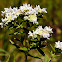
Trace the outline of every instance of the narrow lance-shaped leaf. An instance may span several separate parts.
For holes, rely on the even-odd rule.
[[[19,51],[24,52],[28,51],[29,50],[25,47],[21,47],[19,46],[11,40],[10,41],[12,45],[13,43],[14,47],[15,45],[17,49],[18,47]]]
[[[17,32],[9,34],[10,35],[15,35],[23,33],[24,32]]]

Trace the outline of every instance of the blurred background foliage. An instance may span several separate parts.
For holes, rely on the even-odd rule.
[[[0,23],[1,21],[1,17],[2,19],[1,12],[2,10],[3,12],[4,8],[9,8],[10,6],[13,7],[18,7],[24,3],[28,3],[32,5],[33,5],[33,7],[36,5],[40,5],[42,9],[43,8],[47,8],[47,11],[48,13],[44,15],[44,19],[39,22],[41,26],[42,24],[43,27],[47,25],[47,26],[51,26],[53,28],[53,32],[54,32],[51,38],[49,39],[51,40],[47,40],[47,47],[43,48],[43,50],[45,53],[46,54],[50,57],[49,49],[51,51],[52,50],[50,45],[51,43],[54,47],[55,42],[59,40],[62,41],[62,0],[0,0]],[[9,31],[4,28],[2,29],[0,26],[0,48],[4,49],[6,51],[10,54],[10,61],[8,62],[15,62],[13,61],[18,62],[24,62],[25,58],[24,57],[24,53],[21,52],[17,50],[15,46],[11,45],[11,43],[9,41],[9,34],[8,36]],[[58,53],[57,52],[55,53],[60,55],[59,57],[55,57],[55,59],[53,56],[53,60],[50,62],[62,62],[62,54],[60,53],[62,51],[58,50],[61,51]],[[31,51],[30,52],[30,53],[40,57],[42,57],[43,61],[45,59],[41,54],[40,56],[40,52],[39,54],[37,50],[33,50]],[[28,62],[43,62],[39,59],[28,57]],[[4,56],[2,56],[4,57],[0,56],[0,60],[3,62],[7,62],[6,61],[8,57]]]

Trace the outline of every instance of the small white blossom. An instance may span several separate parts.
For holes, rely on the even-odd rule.
[[[47,31],[43,30],[40,30],[38,36],[39,34],[41,38],[45,38],[49,39],[50,35]]]
[[[41,13],[42,11],[39,4],[37,7],[37,4],[35,8],[34,8],[37,12]]]
[[[23,13],[19,10],[21,9],[18,9],[17,7],[15,8],[14,6],[13,11],[13,15],[19,16],[19,15]]]
[[[6,17],[3,19],[2,18],[2,23],[3,21],[6,25],[9,21],[10,23],[12,19],[13,20],[18,17],[21,13],[21,12],[17,7],[15,8],[14,6],[13,10],[10,6],[10,8],[4,8],[5,11],[3,12],[2,10],[2,15]]]
[[[32,8],[31,10],[26,13],[30,14],[28,15],[33,14],[35,15],[39,13],[38,12]]]
[[[42,10],[42,12],[47,13],[46,8],[40,9]]]
[[[37,16],[35,15],[29,15],[28,18],[29,21],[32,22],[34,23],[32,24],[37,23],[38,24],[37,20]]]
[[[62,51],[62,41],[60,44],[60,48]]]
[[[30,35],[27,37],[30,37],[31,35],[32,39],[33,39],[37,37],[37,35],[35,31],[33,29],[33,34],[30,30],[28,34]]]
[[[24,15],[26,15],[35,14],[35,15],[39,13],[34,9],[33,10],[32,6],[29,5],[31,4],[23,4],[23,6],[20,6],[20,11],[22,11]]]
[[[35,29],[38,31],[43,30],[42,26],[38,26],[39,27]]]
[[[28,16],[24,16],[24,20],[28,20]]]
[[[55,47],[61,49],[62,51],[62,42],[58,41],[59,42],[55,42]]]
[[[7,21],[7,18],[3,19],[4,18],[1,19],[3,23],[4,22]]]
[[[28,15],[30,16],[26,16],[25,15],[24,20],[29,20],[29,22],[33,22],[33,24],[36,23],[34,24],[38,24],[37,20],[37,16],[35,15]]]
[[[42,8],[41,10],[40,5],[37,6],[37,4],[35,8],[34,8],[37,12],[42,13],[47,13],[46,8]]]
[[[27,37],[33,36],[32,32],[30,30],[28,34],[30,35]]]
[[[23,12],[27,11],[28,9],[28,11],[32,9],[32,5],[31,7],[30,4],[26,5],[28,4],[23,4],[23,6],[20,6],[20,10]]]
[[[1,24],[1,28],[3,28],[3,23],[1,21],[0,26]]]
[[[49,33],[53,33],[52,28],[49,26],[48,28],[47,26],[43,29],[45,30],[49,32]]]

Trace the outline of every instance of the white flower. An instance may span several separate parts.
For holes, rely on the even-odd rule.
[[[31,10],[32,8],[33,7],[29,5],[31,4],[26,5],[28,4],[23,4],[23,6],[20,6],[20,10],[23,12],[28,11],[26,10]]]
[[[47,31],[43,31],[43,38],[45,38],[49,39],[50,35]]]
[[[39,13],[38,12],[32,8],[31,10],[26,13],[30,14],[28,15],[33,14],[35,15]]]
[[[34,8],[37,12],[41,13],[42,11],[39,4],[37,7],[37,4],[35,8]]]
[[[0,26],[1,24],[1,28],[3,28],[3,23],[1,21]]]
[[[62,42],[60,42],[60,48],[62,51]]]
[[[46,8],[41,9],[42,11],[42,13],[47,13]]]
[[[37,20],[37,16],[35,15],[29,15],[28,18],[29,21],[32,22],[34,23],[32,24],[37,23],[38,24]]]
[[[37,7],[37,4],[35,8],[34,8],[37,12],[42,13],[47,13],[46,8],[41,9],[39,4]]]
[[[47,30],[46,28],[45,30],[46,26],[43,30],[42,26],[38,26],[38,28],[36,29],[38,32],[38,36],[39,34],[42,39],[42,37],[45,38],[49,39],[50,35],[48,31]]]
[[[49,39],[50,35],[48,32],[43,29],[44,30],[40,30],[38,36],[39,34],[41,38],[45,38]]]
[[[28,34],[30,35],[27,37],[33,36],[32,32],[30,30]]]
[[[4,18],[6,19],[3,19],[2,17],[2,22],[6,24],[9,24],[7,23],[12,21],[10,20],[13,20],[18,17],[15,15],[10,15]]]
[[[53,33],[52,28],[49,26],[48,28],[47,26],[43,29],[50,33]]]
[[[33,33],[37,35],[38,33],[38,31],[34,31],[33,29]]]
[[[30,30],[29,32],[28,35],[29,33],[28,37],[32,37],[32,39],[36,38],[37,36],[36,32],[33,30],[33,34]]]
[[[31,4],[23,4],[23,6],[20,6],[20,9],[23,13],[25,15],[35,14],[35,15],[39,13],[34,9],[33,10],[32,6],[29,5]]]
[[[4,22],[7,21],[7,18],[3,19],[4,18],[1,19],[3,23]]]
[[[25,15],[24,20],[29,20],[29,22],[33,22],[33,24],[36,23],[34,24],[38,24],[37,20],[37,16],[35,15],[28,15],[30,16],[26,16]]]
[[[13,14],[19,16],[21,14],[23,13],[19,10],[21,9],[18,9],[17,7],[15,8],[14,6],[13,10]]]
[[[17,11],[19,11],[16,6],[16,9],[14,6],[13,10],[10,6],[10,8],[4,8],[5,11],[3,12],[2,10],[2,15],[6,15],[5,16],[4,20],[2,17],[2,22],[6,24],[8,24],[8,22],[10,22],[19,16],[20,13]]]
[[[58,41],[59,42],[55,42],[55,47],[61,49],[62,51],[62,42]]]
[[[28,20],[28,16],[24,16],[24,20]]]
[[[42,26],[38,26],[39,27],[35,29],[38,31],[43,30]]]

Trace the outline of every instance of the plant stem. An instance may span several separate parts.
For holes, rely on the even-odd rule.
[[[27,54],[25,52],[25,62],[27,62]]]

